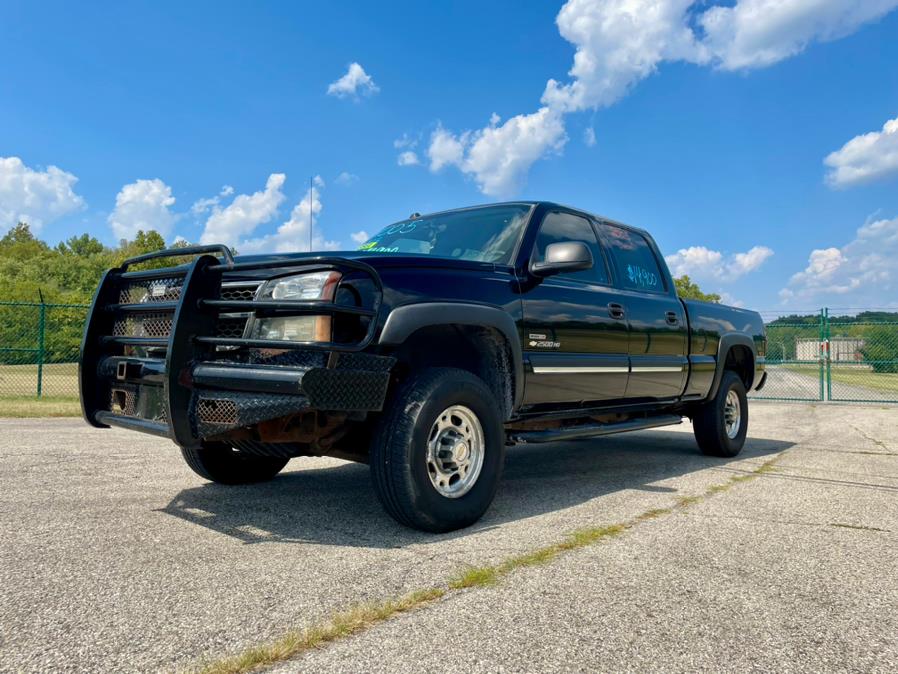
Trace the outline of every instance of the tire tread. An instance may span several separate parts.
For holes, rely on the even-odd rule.
[[[450,530],[415,507],[415,496],[407,475],[412,454],[405,441],[413,436],[418,418],[415,412],[425,406],[435,390],[449,378],[458,382],[461,388],[474,387],[479,395],[493,398],[492,394],[483,382],[467,371],[455,368],[428,368],[417,373],[401,383],[391,398],[392,404],[385,410],[372,439],[370,454],[370,467],[376,494],[387,513],[403,526],[435,532]]]
[[[285,458],[240,455],[236,453],[226,454],[231,451],[230,447],[217,445],[212,447],[189,448],[181,447],[181,453],[186,463],[197,475],[213,482],[232,485],[253,483],[270,480],[282,470],[289,460]]]
[[[693,428],[695,437],[700,449],[705,455],[724,458],[731,458],[736,456],[742,451],[749,421],[747,400],[744,384],[736,372],[727,369],[723,374],[717,393],[714,398],[702,406],[693,418]],[[740,396],[742,407],[743,425],[737,443],[726,437],[723,410],[723,405],[728,391],[735,389]]]

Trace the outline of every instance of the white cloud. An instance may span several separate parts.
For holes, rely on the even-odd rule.
[[[455,135],[441,128],[434,132],[428,152],[431,159],[431,170],[437,170],[446,165],[455,165],[464,173],[473,177],[484,194],[500,197],[508,197],[521,189],[526,181],[527,172],[535,161],[553,152],[560,152],[567,140],[563,120],[559,113],[547,107],[542,107],[536,113],[517,115],[500,125],[498,116],[493,114],[488,127]]]
[[[745,303],[741,300],[738,299],[729,293],[725,292],[719,292],[721,303],[731,306],[743,308],[745,307]]]
[[[306,190],[304,197],[294,206],[288,220],[278,227],[274,234],[241,241],[237,249],[242,253],[269,252],[297,252],[310,250],[309,234],[313,216],[317,217],[322,210],[321,191],[324,187],[324,180],[319,176],[315,176],[312,186]],[[312,250],[337,250],[340,246],[339,242],[326,240],[321,234],[313,232]]]
[[[595,147],[597,140],[596,135],[593,127],[587,127],[584,131],[583,136],[584,144],[588,147]]]
[[[784,303],[812,299],[823,301],[833,297],[840,297],[840,303],[851,302],[855,306],[883,306],[894,301],[898,293],[898,217],[869,221],[857,230],[855,238],[845,246],[811,250],[806,268],[792,276],[787,286],[779,292]]]
[[[222,199],[233,194],[235,190],[231,185],[224,185],[218,194],[212,197],[199,199],[192,204],[190,211],[193,215],[197,216],[202,215],[220,205]]]
[[[285,198],[282,188],[286,179],[285,174],[275,173],[269,176],[265,188],[250,195],[240,194],[226,207],[214,206],[200,238],[202,244],[221,243],[232,246],[236,245],[240,238],[253,232],[257,226],[271,220],[277,213],[278,208]]]
[[[880,17],[898,5],[898,0],[743,0],[710,6],[697,0],[567,0],[555,19],[561,36],[573,44],[576,49],[568,83],[549,79],[541,99],[543,107],[533,113],[513,116],[501,127],[494,120],[484,129],[457,134],[445,130],[431,138],[431,169],[452,165],[475,178],[484,194],[509,196],[524,185],[529,167],[537,160],[562,149],[566,141],[564,114],[610,106],[627,94],[637,83],[655,73],[662,63],[679,61],[731,70],[765,67],[803,51],[811,42],[837,39]],[[464,148],[462,159],[458,157],[458,143]],[[592,136],[586,135],[585,142],[590,146]]]
[[[397,164],[400,166],[415,166],[420,164],[420,158],[415,150],[419,144],[420,136],[416,137],[411,136],[404,132],[401,137],[393,141],[393,147],[398,150],[403,150],[397,157]]]
[[[490,126],[473,133],[462,167],[463,172],[473,174],[482,192],[488,195],[504,197],[510,196],[525,184],[527,172],[534,162],[552,152],[560,152],[567,140],[564,125],[560,114],[544,106],[534,113],[514,116],[498,127],[497,116],[493,116]]]
[[[615,103],[637,83],[655,72],[663,61],[681,61],[714,65],[724,71],[765,67],[800,53],[811,43],[836,39],[850,34],[864,24],[879,18],[898,6],[898,0],[738,0],[732,5],[714,5],[702,11],[704,4],[691,0],[570,0],[562,8],[556,19],[560,34],[576,47],[570,83],[564,84],[549,79],[542,99],[544,104],[566,111],[605,107]],[[691,25],[701,26],[701,36],[697,36]]]
[[[172,195],[171,188],[159,179],[139,179],[122,187],[116,197],[115,209],[108,217],[108,221],[117,239],[131,239],[140,231],[154,230],[166,238],[178,216],[170,210],[176,200]]]
[[[701,60],[705,58],[687,22],[687,12],[694,0],[569,0],[561,9],[556,19],[560,35],[576,46],[573,66],[569,72],[574,81],[565,84],[549,79],[541,101],[555,109],[566,112],[609,106],[625,95],[634,84],[653,73],[661,61],[677,59]]]
[[[671,272],[675,276],[688,275],[695,279],[705,279],[726,282],[733,281],[761,267],[766,260],[775,253],[767,246],[756,246],[745,252],[726,255],[722,252],[713,250],[703,246],[694,246],[682,249],[665,258]]]
[[[699,22],[705,33],[703,44],[713,56],[719,68],[730,70],[764,67],[800,53],[812,42],[834,40],[850,34],[866,23],[880,18],[898,5],[898,0],[738,0],[734,6],[714,6],[700,15]]]
[[[356,244],[361,244],[367,241],[371,236],[364,230],[359,231],[351,234],[351,238]]]
[[[344,186],[349,186],[354,184],[359,181],[359,176],[346,171],[342,171],[335,179],[334,182],[339,185]]]
[[[362,66],[358,62],[353,62],[348,67],[346,74],[330,84],[327,90],[327,94],[335,96],[339,98],[351,98],[358,100],[361,95],[373,95],[380,90],[370,75],[367,74]]]
[[[733,259],[727,264],[731,267],[730,276],[733,278],[737,278],[758,269],[766,260],[774,254],[773,250],[765,246],[755,246],[745,253],[737,253],[733,255]]]
[[[850,186],[883,178],[891,174],[898,174],[898,117],[886,122],[881,131],[867,133],[857,136],[850,140],[840,149],[831,153],[823,161],[830,169],[825,179],[830,186],[838,188]]]
[[[408,150],[410,151],[405,151],[399,154],[397,158],[397,162],[399,166],[411,166],[420,164],[420,160],[415,152]]]
[[[10,228],[20,221],[28,223],[35,232],[45,224],[71,213],[81,210],[85,207],[85,200],[73,191],[78,180],[77,176],[50,165],[45,171],[35,170],[25,165],[19,157],[0,157],[0,231]]]
[[[396,149],[402,149],[406,148],[413,149],[418,145],[420,139],[416,137],[410,136],[405,132],[401,137],[393,141],[393,147]]]
[[[439,124],[437,128],[432,134],[427,152],[430,160],[430,170],[436,172],[445,166],[452,165],[461,167],[464,157],[464,144],[467,140],[467,136],[457,138]]]
[[[680,249],[677,253],[664,257],[673,276],[680,276],[686,274],[691,276],[696,274],[696,272],[719,267],[723,256],[719,251],[715,251],[702,246],[695,246],[684,249]]]

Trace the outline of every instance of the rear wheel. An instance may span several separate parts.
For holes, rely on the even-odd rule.
[[[725,457],[735,457],[743,449],[748,427],[748,403],[744,384],[738,374],[729,370],[724,372],[717,393],[713,399],[701,407],[693,419],[694,433],[698,444],[703,453],[710,456]]]
[[[452,368],[432,368],[418,373],[400,387],[380,421],[371,446],[370,463],[374,487],[379,499],[389,514],[404,525],[431,532],[451,531],[475,523],[488,508],[496,493],[504,461],[504,431],[497,401],[483,381],[469,372]]]
[[[181,448],[184,460],[195,473],[204,478],[217,483],[234,485],[252,483],[270,480],[278,474],[288,462],[288,458],[257,456],[240,452],[227,445],[216,443],[197,448]]]

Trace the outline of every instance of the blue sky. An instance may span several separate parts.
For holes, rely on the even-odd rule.
[[[44,3],[6,0],[0,12],[0,232],[23,216],[50,242],[86,231],[109,243],[148,225],[164,231],[167,239],[222,240],[245,251],[307,248],[309,209],[315,210],[316,247],[354,248],[362,234],[413,213],[513,198],[552,199],[647,228],[656,236],[674,271],[687,272],[728,299],[761,309],[898,305],[898,120],[898,54],[898,0],[805,0],[698,2],[686,0],[574,0],[570,2],[338,3]],[[313,200],[309,198],[309,176],[317,176]]]

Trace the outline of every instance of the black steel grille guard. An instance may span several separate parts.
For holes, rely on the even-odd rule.
[[[352,402],[354,391],[345,364],[332,374],[323,371],[339,363],[339,357],[358,354],[372,343],[384,292],[378,271],[366,263],[337,256],[322,256],[266,262],[236,262],[227,246],[217,245],[168,249],[125,260],[120,267],[106,271],[95,293],[83,335],[79,368],[79,381],[82,412],[87,422],[96,427],[118,426],[170,438],[184,447],[198,446],[202,441],[195,413],[199,399],[220,393],[214,389],[196,389],[192,371],[203,364],[227,365],[235,347],[320,353],[325,364],[309,382],[310,391],[328,391],[328,395],[311,395],[344,410]],[[371,307],[341,306],[329,300],[280,301],[274,300],[221,300],[222,279],[224,272],[287,269],[300,273],[318,271],[358,272],[371,278],[375,291]],[[326,342],[299,342],[216,336],[215,332],[219,314],[260,312],[286,316],[309,315],[353,315],[370,319],[363,338],[350,343]],[[110,391],[118,385],[163,386],[164,413],[154,420],[118,413],[110,409]],[[137,281],[151,283],[163,279],[178,279],[180,286],[180,298],[129,304],[120,303],[122,286]],[[159,316],[160,312],[171,312],[171,330],[167,336],[132,336],[120,334],[122,322],[141,315]],[[369,409],[377,408],[377,396],[385,394],[392,358],[358,374],[373,385],[374,395],[361,397]],[[198,256],[189,264],[129,272],[130,266],[151,260],[194,255]],[[309,407],[311,401],[301,390],[275,394],[287,397],[282,405],[271,407],[282,410],[294,399],[296,410]],[[146,349],[152,357],[133,358],[124,354],[125,346]],[[346,404],[341,404],[337,385],[349,386]],[[233,347],[225,353],[216,350],[218,346]]]

